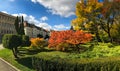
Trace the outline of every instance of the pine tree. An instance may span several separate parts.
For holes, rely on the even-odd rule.
[[[25,35],[24,30],[24,22],[23,24],[24,20],[22,15],[21,19],[20,28],[20,35]]]
[[[18,35],[19,33],[19,19],[17,15],[14,25],[15,25],[15,28]]]
[[[25,35],[24,30],[24,22],[23,24],[24,20],[22,15],[22,17],[18,17],[17,15],[15,22],[15,25],[14,23],[16,31],[18,35]]]

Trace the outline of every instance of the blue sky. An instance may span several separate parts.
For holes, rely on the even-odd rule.
[[[23,15],[25,20],[26,20],[31,23],[33,23],[38,26],[42,27],[49,30],[49,29],[60,30],[65,30],[70,28],[71,20],[76,18],[75,13],[75,6],[76,2],[80,1],[78,0],[0,0],[0,11],[16,16],[19,15],[19,16]]]

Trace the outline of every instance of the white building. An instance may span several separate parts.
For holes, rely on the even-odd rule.
[[[44,29],[40,27],[38,27],[33,24],[31,24],[26,21],[24,23],[24,27],[25,35],[29,36],[30,38],[34,38],[38,36],[39,34],[43,36],[44,37],[49,33]]]

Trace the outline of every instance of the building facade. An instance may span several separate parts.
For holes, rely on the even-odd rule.
[[[24,27],[25,35],[29,36],[31,38],[36,38],[39,34],[43,36],[45,38],[46,35],[48,35],[48,32],[44,29],[40,27],[36,26],[33,24],[31,24],[26,21],[24,23]]]
[[[14,24],[16,17],[13,16],[5,13],[0,12],[0,44],[2,42],[2,38],[4,34],[16,34],[16,32]]]

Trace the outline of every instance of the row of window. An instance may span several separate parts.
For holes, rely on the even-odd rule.
[[[15,28],[16,27],[12,24],[6,24],[0,23],[0,29],[3,30],[1,29],[11,30]]]
[[[0,21],[14,22],[15,20],[15,18],[9,17],[2,15],[4,16],[0,15]]]
[[[8,30],[0,30],[0,34],[14,34],[15,32],[16,31]]]

